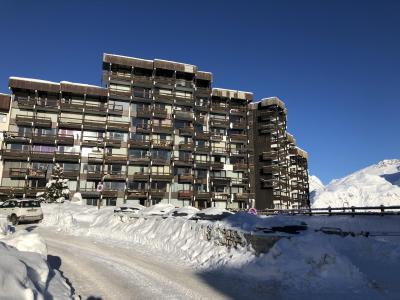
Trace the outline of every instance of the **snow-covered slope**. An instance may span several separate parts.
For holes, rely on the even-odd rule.
[[[384,160],[376,164],[363,169],[341,179],[334,180],[323,188],[315,190],[311,195],[311,203],[314,208],[324,208],[329,206],[333,207],[354,206],[400,205],[400,159],[393,159],[391,160]]]
[[[312,174],[309,178],[309,191],[311,192],[322,189],[324,188],[324,184],[322,182],[317,176],[313,175]]]

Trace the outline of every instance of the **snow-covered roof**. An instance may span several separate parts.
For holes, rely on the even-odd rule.
[[[99,88],[104,89],[104,88],[100,86],[92,85],[88,84],[80,83],[65,81],[61,81],[60,84],[66,84],[78,86],[87,87]]]
[[[284,102],[277,97],[275,96],[271,97],[263,98],[258,102],[261,106],[269,106],[276,105],[282,109],[286,111],[286,107]]]
[[[30,78],[20,77],[13,76],[9,77],[10,80],[25,81],[40,83],[48,84],[59,85],[59,83],[46,80],[45,80]]]
[[[103,55],[103,59],[107,56],[112,56],[112,57],[128,59],[137,60],[145,61],[153,63],[153,60],[149,60],[135,57],[126,56],[114,54],[104,53]]]
[[[212,95],[215,96],[224,97],[241,99],[251,101],[253,98],[253,93],[251,92],[242,91],[229,89],[219,88],[213,88],[212,91]]]

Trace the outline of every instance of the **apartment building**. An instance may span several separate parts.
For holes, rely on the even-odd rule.
[[[68,82],[53,82],[26,78],[10,77],[11,102],[10,121],[2,146],[3,175],[0,192],[19,197],[33,197],[44,190],[55,163],[62,165],[71,192],[79,191],[87,204],[118,205],[125,203],[135,203],[147,206],[162,201],[178,206],[191,205],[202,208],[211,206],[236,209],[253,206],[255,202],[267,203],[271,202],[279,208],[291,201],[279,202],[273,193],[257,184],[267,176],[258,176],[254,170],[263,167],[269,161],[256,159],[260,153],[267,152],[272,145],[265,138],[265,143],[255,145],[255,140],[264,135],[260,130],[260,116],[273,106],[252,106],[253,93],[212,87],[213,73],[198,70],[194,65],[156,59],[147,60],[104,53],[102,65],[102,86],[97,86]],[[286,154],[286,167],[292,160],[296,170],[296,177],[284,177],[292,188],[299,182],[300,169],[307,173],[307,158],[288,150]],[[290,199],[300,197],[298,192],[281,183],[279,192]],[[260,203],[257,207],[271,207]]]
[[[255,168],[255,172],[250,179],[254,188],[256,202],[257,209],[285,209],[307,207],[309,206],[308,190],[308,153],[296,146],[296,140],[287,130],[287,110],[285,104],[277,97],[263,98],[261,101],[252,105],[251,114],[252,122],[253,161]]]
[[[8,130],[9,119],[9,115],[11,99],[10,95],[0,93],[0,152],[3,143],[3,139],[4,137],[3,133]],[[0,183],[2,178],[3,170],[3,162],[1,159],[0,164]],[[0,192],[0,199],[6,197],[7,197],[7,195]]]

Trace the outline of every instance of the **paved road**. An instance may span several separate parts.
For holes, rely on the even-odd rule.
[[[50,264],[59,269],[70,282],[76,293],[83,299],[94,297],[91,299],[227,299],[227,297],[214,289],[194,273],[191,269],[164,261],[149,254],[125,248],[110,245],[87,238],[68,235],[41,227],[32,227],[31,230],[38,233],[45,239],[47,244]]]

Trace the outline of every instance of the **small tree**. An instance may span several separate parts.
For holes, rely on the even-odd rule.
[[[63,173],[63,168],[58,164],[56,164],[53,168],[53,172],[51,176],[51,180],[46,184],[46,189],[43,195],[39,195],[42,197],[48,202],[63,202],[65,199],[69,194],[69,190],[67,185],[68,179],[65,179]]]

